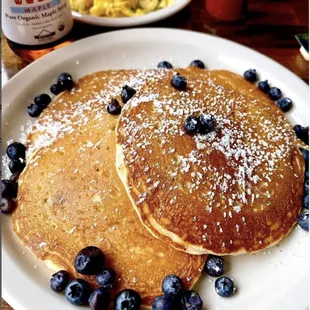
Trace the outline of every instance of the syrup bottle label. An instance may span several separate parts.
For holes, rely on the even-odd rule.
[[[4,0],[2,3],[2,29],[5,36],[10,40],[16,43],[26,45],[42,45],[54,42],[60,39],[70,32],[73,26],[73,19],[69,5],[67,0]]]

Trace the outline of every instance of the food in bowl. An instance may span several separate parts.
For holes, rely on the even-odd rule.
[[[70,0],[70,3],[73,10],[80,13],[89,14],[94,16],[115,17],[129,17],[143,15],[159,9],[167,7],[175,2],[175,0]]]

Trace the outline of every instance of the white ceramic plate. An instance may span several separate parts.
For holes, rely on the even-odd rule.
[[[137,68],[154,68],[160,60],[167,60],[172,62],[174,66],[185,67],[194,59],[201,59],[209,69],[227,69],[242,74],[247,68],[256,68],[262,79],[268,79],[272,84],[277,86],[294,101],[294,107],[287,115],[292,123],[306,124],[309,119],[308,102],[308,86],[296,76],[286,69],[268,58],[247,48],[229,41],[212,36],[186,31],[162,29],[134,29],[112,32],[92,37],[79,41],[54,52],[33,63],[10,80],[3,88],[3,141],[2,150],[4,154],[8,139],[19,140],[21,133],[20,126],[30,119],[27,115],[26,108],[36,94],[46,91],[60,73],[66,71],[71,73],[75,79],[98,70]],[[233,278],[239,291],[235,296],[226,299],[218,296],[214,290],[214,279],[203,274],[196,288],[204,301],[207,310],[308,310],[308,234],[297,227],[278,246],[256,254],[233,257],[227,257],[228,267],[226,275]],[[49,278],[53,272],[38,261],[21,245],[12,232],[10,216],[2,216],[2,290],[4,299],[17,310],[60,310],[78,309],[69,305],[63,295],[52,292],[49,287]]]
[[[190,0],[176,0],[174,4],[173,4],[168,7],[152,12],[141,16],[127,17],[116,18],[106,17],[99,17],[86,14],[82,14],[72,10],[72,15],[76,20],[90,24],[99,26],[114,27],[130,27],[134,26],[147,24],[155,22],[166,18],[173,15],[184,8],[188,4],[192,1]]]

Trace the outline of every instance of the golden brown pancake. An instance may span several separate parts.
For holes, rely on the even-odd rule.
[[[132,71],[107,71],[86,76],[80,80],[72,92],[66,92],[56,99],[43,113],[39,121],[28,138],[28,147],[31,153],[27,160],[27,166],[19,178],[18,206],[13,215],[13,227],[16,234],[26,247],[30,248],[35,256],[57,270],[66,269],[75,277],[83,277],[95,286],[95,277],[85,277],[75,272],[73,262],[76,255],[82,248],[92,245],[102,249],[106,257],[106,266],[114,269],[117,274],[116,288],[112,291],[113,295],[126,288],[134,289],[142,295],[144,305],[150,305],[154,297],[161,294],[161,283],[164,276],[171,273],[181,276],[187,289],[192,287],[198,278],[203,267],[205,257],[190,255],[176,250],[151,235],[141,224],[133,208],[115,168],[116,143],[115,128],[118,117],[107,113],[107,106],[112,96],[120,94],[121,85],[128,84],[138,89],[147,81],[156,79],[155,71],[142,72]]]
[[[176,69],[168,71],[165,77],[140,91],[126,106],[119,120],[117,130],[117,161],[118,171],[142,223],[155,235],[176,248],[192,254],[216,253],[222,255],[257,251],[273,245],[287,235],[295,223],[301,208],[304,176],[304,160],[296,145],[295,135],[283,112],[269,99],[253,85],[234,73],[223,71],[209,71],[194,69]],[[202,113],[214,115],[217,121],[216,129],[208,134],[198,134],[193,136],[185,133],[183,126],[185,119],[192,114],[197,116]],[[185,91],[178,91],[170,85],[171,78],[177,72],[186,77],[188,84]]]

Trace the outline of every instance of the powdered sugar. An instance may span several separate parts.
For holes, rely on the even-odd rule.
[[[160,180],[166,180],[159,185],[159,189],[163,189],[176,182],[182,190],[178,191],[168,190],[179,198],[185,195],[195,198],[195,203],[205,207],[206,215],[217,209],[228,209],[223,214],[223,219],[228,221],[237,217],[240,222],[236,228],[239,234],[240,227],[246,223],[245,217],[240,218],[244,208],[250,209],[255,205],[271,197],[269,186],[275,177],[281,169],[281,163],[289,157],[296,141],[292,130],[281,113],[270,116],[270,108],[266,103],[262,103],[253,97],[248,97],[231,89],[216,84],[215,78],[205,78],[206,74],[196,74],[194,79],[188,79],[188,86],[186,91],[178,91],[166,84],[162,89],[169,89],[169,95],[154,86],[149,85],[147,91],[150,95],[146,101],[144,93],[126,106],[126,112],[122,114],[119,134],[126,165],[148,166],[152,174],[147,183],[148,188]],[[211,114],[215,116],[217,123],[216,129],[208,134],[187,135],[183,129],[184,120],[191,115],[197,116],[202,113]],[[147,151],[150,155],[149,149],[161,154],[162,159],[158,159],[155,163],[146,156]],[[176,205],[181,201],[177,199]],[[140,115],[137,119],[135,114]]]

